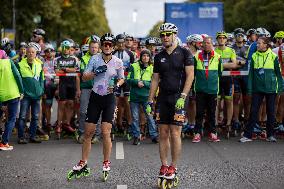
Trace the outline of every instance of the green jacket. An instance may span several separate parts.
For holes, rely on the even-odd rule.
[[[5,102],[9,100],[10,100],[21,97],[20,96],[21,93],[22,95],[24,91],[23,88],[22,80],[18,71],[15,65],[12,60],[8,59],[0,59],[0,102]]]
[[[273,51],[269,48],[266,52],[262,52],[256,51],[252,56],[248,78],[248,92],[249,94],[254,93],[276,93],[283,92],[282,85],[283,80],[282,79],[280,65],[276,54],[272,52]]]
[[[32,69],[30,66],[27,61],[27,58],[25,58],[21,60],[17,65],[19,72],[22,78],[24,90],[24,96],[27,97],[34,99],[40,99],[40,98],[44,92],[44,73],[42,67],[42,63],[39,59],[35,59],[32,65]]]
[[[82,76],[88,64],[90,59],[91,59],[92,56],[88,51],[81,59],[80,67],[80,71],[81,75]],[[81,80],[80,83],[80,88],[83,89],[92,89],[93,85],[93,80],[85,81],[87,82],[82,81],[82,79],[79,80]],[[81,78],[83,77],[79,77]]]
[[[139,60],[138,62],[132,64],[129,71],[127,79],[128,84],[129,82],[130,88],[130,101],[133,102],[147,102],[149,94],[150,88],[151,80],[153,73],[153,67],[152,65],[148,65],[146,68],[142,69],[142,64]],[[138,81],[143,81],[144,87],[140,88],[138,86]]]
[[[203,51],[198,53],[194,56],[194,60],[195,66],[194,65],[195,71],[194,70],[195,78],[194,89],[196,93],[200,92],[210,94],[218,94],[219,90],[219,80],[222,74],[223,68],[223,66],[221,60],[220,55],[214,51],[211,52],[211,56],[208,62],[208,66],[205,66],[204,63],[203,56],[202,58]]]

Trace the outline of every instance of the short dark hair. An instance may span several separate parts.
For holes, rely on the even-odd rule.
[[[258,39],[264,40],[262,41],[266,44],[267,44],[268,49],[269,48],[273,47],[271,46],[271,42],[270,38],[264,37],[259,37]]]

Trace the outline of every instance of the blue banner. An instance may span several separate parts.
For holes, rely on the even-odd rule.
[[[169,22],[175,24],[179,29],[178,35],[182,42],[186,42],[186,37],[191,34],[207,34],[215,39],[215,36],[217,31],[223,30],[223,3],[220,2],[216,3],[165,3],[165,22]]]

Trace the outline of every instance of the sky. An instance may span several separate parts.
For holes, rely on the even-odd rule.
[[[131,35],[135,37],[143,37],[147,36],[149,32],[156,23],[161,20],[164,21],[164,4],[165,2],[169,3],[173,3],[184,2],[184,0],[105,0],[105,4],[106,14],[110,28],[111,28],[112,33],[116,35],[124,32]],[[136,23],[133,13],[136,12]]]

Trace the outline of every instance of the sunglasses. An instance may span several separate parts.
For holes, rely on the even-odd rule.
[[[226,37],[218,37],[218,39],[226,39]]]
[[[113,47],[113,44],[111,43],[105,42],[104,44],[103,42],[103,47]]]
[[[172,32],[163,32],[161,33],[160,34],[160,38],[162,38],[166,36],[168,37],[172,35],[174,33]]]
[[[48,53],[54,52],[54,50],[48,49],[43,52]]]

